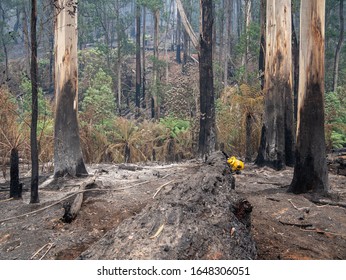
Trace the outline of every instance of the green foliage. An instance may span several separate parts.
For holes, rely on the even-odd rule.
[[[20,86],[20,90],[21,90],[23,95],[21,107],[23,113],[23,117],[25,118],[31,116],[31,112],[32,112],[31,108],[32,104],[32,94],[31,81],[28,77],[24,76],[23,75]],[[43,116],[47,116],[52,117],[52,112],[47,100],[44,98],[44,94],[43,93],[42,88],[38,87],[38,105],[39,121]]]
[[[330,148],[341,148],[346,146],[346,89],[339,87],[337,92],[328,92],[325,96],[325,115],[326,115],[325,119],[327,127],[326,130],[326,134],[327,142]]]
[[[177,117],[167,116],[169,117],[161,118],[160,120],[160,124],[164,125],[164,127],[168,129],[171,137],[176,138],[177,138],[180,133],[185,132],[190,128],[190,122],[187,120],[176,118]]]
[[[159,10],[163,8],[163,1],[161,0],[137,0],[137,3],[144,6],[148,8],[152,11],[154,11]]]
[[[112,91],[112,78],[104,72],[101,67],[90,83],[90,87],[86,91],[82,104],[82,110],[91,112],[91,119],[94,123],[98,124],[102,124],[106,121],[114,116],[115,106],[114,99],[114,95]]]
[[[239,55],[243,55],[248,47],[248,53],[250,57],[257,57],[259,52],[260,31],[260,25],[257,23],[252,22],[247,30],[247,32],[245,32],[241,35],[238,43],[236,46],[236,54]]]

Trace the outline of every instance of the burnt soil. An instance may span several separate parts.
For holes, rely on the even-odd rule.
[[[22,167],[22,180],[25,184],[22,200],[9,200],[8,181],[0,178],[0,210],[2,214],[0,220],[0,259],[23,259],[74,259],[85,256],[107,236],[114,235],[119,225],[129,225],[139,216],[151,218],[145,211],[157,210],[163,197],[176,192],[177,182],[184,181],[187,186],[190,178],[205,178],[208,169],[207,165],[196,160],[180,163],[164,164],[159,163],[131,165],[129,171],[125,165],[100,164],[87,166],[90,174],[98,174],[94,185],[89,186],[92,190],[84,193],[84,201],[76,219],[71,223],[65,223],[60,220],[64,212],[63,205],[68,201],[72,202],[73,198],[63,199],[78,190],[79,185],[88,178],[64,178],[40,187],[40,204],[29,204],[30,194],[28,189],[30,178],[26,177],[27,169]],[[346,259],[346,177],[329,173],[329,180],[331,189],[329,197],[319,197],[311,194],[299,195],[287,193],[287,189],[292,179],[294,169],[288,168],[282,171],[276,171],[267,167],[261,168],[248,163],[241,174],[234,175],[236,182],[236,189],[230,192],[249,201],[253,207],[251,215],[251,232],[257,248],[257,259]],[[159,223],[152,230],[150,236],[155,244],[156,235],[165,230]],[[134,241],[141,236],[134,231],[132,235],[129,230],[126,239]],[[220,255],[205,255],[204,258],[226,258],[219,252],[215,252]],[[41,184],[50,181],[49,173],[41,178]]]

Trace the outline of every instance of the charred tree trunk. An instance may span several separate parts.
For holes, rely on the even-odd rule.
[[[56,2],[55,10],[56,14],[55,31],[55,99],[56,101],[54,147],[54,177],[60,177],[68,174],[72,176],[79,176],[87,174],[87,172],[82,155],[80,143],[78,120],[77,116],[78,108],[78,73],[77,40],[77,2],[70,0],[60,0]]]
[[[141,32],[140,27],[141,23],[140,14],[140,7],[137,3],[136,10],[136,117],[140,116],[139,115],[140,105],[141,85],[141,61],[140,44],[141,36],[140,38]]]
[[[31,161],[32,165],[31,174],[31,196],[30,203],[38,203],[39,201],[38,189],[39,169],[38,149],[37,136],[38,105],[38,92],[37,75],[38,71],[37,58],[37,39],[36,35],[37,15],[37,4],[36,0],[32,0],[31,3],[31,73],[32,95],[32,113],[30,141],[31,149]]]
[[[340,18],[340,33],[338,42],[335,53],[334,61],[334,65],[333,84],[333,91],[335,92],[337,88],[338,77],[339,67],[339,60],[341,48],[343,43],[344,35],[344,17],[343,10],[344,0],[340,0],[339,12]]]
[[[251,162],[252,160],[252,153],[253,155],[252,146],[252,128],[253,118],[251,114],[249,112],[246,117],[246,155],[245,159],[247,162]]]
[[[283,0],[271,0],[267,1],[266,14],[267,18],[266,31],[266,46],[265,69],[265,104],[264,121],[262,133],[267,133],[262,138],[256,163],[260,165],[268,165],[278,170],[282,169],[287,165],[293,165],[294,159],[294,142],[293,119],[292,88],[292,62],[291,39],[291,5],[289,1]]]
[[[301,2],[300,47],[300,73],[298,108],[297,138],[296,151],[296,161],[294,169],[294,174],[290,189],[293,193],[318,192],[328,192],[328,177],[326,161],[324,123],[324,42],[325,20],[325,1],[305,0]]]
[[[293,86],[294,106],[294,120],[296,123],[297,119],[297,115],[298,97],[299,75],[299,47],[294,25],[293,12],[292,14],[292,46],[293,66]]]
[[[17,148],[13,148],[11,149],[10,168],[10,198],[12,198],[17,199],[22,197],[22,186],[19,181],[19,161],[18,152]]]
[[[215,150],[216,141],[215,120],[214,90],[213,81],[212,50],[213,48],[212,43],[213,21],[214,23],[213,14],[213,8],[212,1],[205,0],[201,0],[201,8],[202,30],[200,37],[199,67],[200,79],[200,120],[199,143],[199,155],[203,158],[205,157]]]

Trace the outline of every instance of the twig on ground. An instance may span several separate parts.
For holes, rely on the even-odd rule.
[[[46,247],[51,243],[48,243],[44,245],[39,249],[31,256],[30,260],[33,260],[35,257],[37,255]]]
[[[310,211],[310,208],[308,207],[303,207],[299,208],[295,205],[294,204],[291,200],[292,199],[288,199],[288,200],[295,209],[299,211],[303,211],[307,213],[311,212]]]
[[[170,181],[164,184],[159,187],[158,188],[154,195],[153,196],[153,200],[155,198],[157,194],[161,191],[162,188],[168,185],[173,182],[175,181],[173,180]]]
[[[41,257],[40,260],[42,260],[47,254],[55,244],[53,243],[49,243],[49,247],[46,251]]]
[[[15,198],[7,198],[9,199],[0,200],[0,202],[5,202],[13,200]]]
[[[339,207],[346,208],[346,203],[340,202],[336,202],[323,200],[317,199],[311,199],[310,201],[314,203],[315,204],[320,204],[322,205],[316,207],[328,206]]]
[[[273,185],[282,186],[282,183],[272,182],[258,181],[257,180],[257,184]]]
[[[155,237],[159,236],[162,231],[163,231],[165,223],[163,223],[158,229],[156,233],[152,236],[151,235],[150,239],[154,239]]]
[[[282,222],[284,221],[279,220],[280,223],[284,225],[295,226],[295,227],[304,228],[313,227],[313,225],[311,224],[299,224],[287,222]]]

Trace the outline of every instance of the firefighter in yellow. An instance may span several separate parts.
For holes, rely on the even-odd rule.
[[[244,162],[240,161],[241,160],[235,159],[237,158],[233,156],[227,159],[227,163],[230,165],[232,172],[236,172],[237,174],[241,173],[239,172],[244,169]]]

